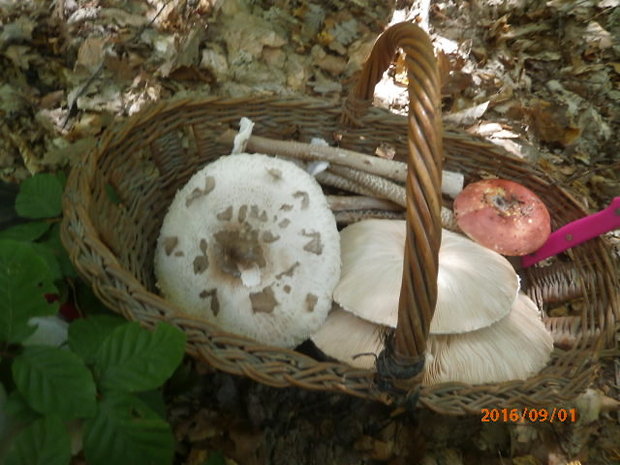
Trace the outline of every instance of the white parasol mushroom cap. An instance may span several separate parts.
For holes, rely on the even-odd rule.
[[[446,335],[430,335],[427,344],[424,384],[430,385],[445,382],[461,382],[474,385],[528,378],[541,370],[548,363],[553,347],[552,337],[541,320],[536,304],[524,294],[520,293],[508,315],[490,326],[469,333]],[[369,322],[341,309],[334,309],[323,326],[310,339],[327,355],[360,369],[373,369],[376,358],[384,347],[381,334],[387,327]]]
[[[381,334],[383,327],[357,317],[351,313],[334,306],[327,319],[320,329],[311,336],[311,341],[325,354],[359,369],[372,369],[375,364],[376,357],[383,348],[383,338]]]
[[[342,265],[341,278],[334,291],[334,300],[346,310],[370,322],[395,327],[397,320],[398,303],[402,277],[405,237],[405,222],[396,220],[378,220],[370,219],[360,221],[344,228],[340,233]]]
[[[458,234],[443,229],[441,246],[439,251],[438,296],[435,313],[430,328],[431,334],[451,334],[471,331],[491,325],[508,314],[519,290],[519,279],[512,266],[504,257]],[[397,322],[398,302],[402,277],[406,221],[371,219],[352,224],[341,231],[342,278],[334,291],[334,300],[346,310],[368,321],[395,328]]]
[[[331,305],[333,290],[338,281],[340,272],[340,244],[335,220],[320,187],[313,177],[289,162],[258,154],[239,154],[222,157],[195,174],[176,195],[164,220],[155,255],[155,275],[163,295],[189,313],[198,315],[219,325],[222,329],[253,338],[262,343],[286,347],[295,347],[323,324]]]
[[[430,327],[430,334],[453,334],[473,331],[490,325],[508,315],[517,296],[520,286],[519,277],[510,263],[505,257],[458,234],[443,229],[441,246],[439,252],[439,268],[437,280],[438,294],[436,309]]]
[[[442,335],[430,335],[427,345],[426,371],[423,384],[435,384],[443,382],[461,382],[471,384],[493,383],[528,378],[543,369],[548,362],[553,348],[553,338],[542,321],[536,304],[525,294],[520,293],[508,316],[488,327],[464,334]]]

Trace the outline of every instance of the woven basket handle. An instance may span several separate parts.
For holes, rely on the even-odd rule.
[[[408,74],[409,107],[408,126],[408,172],[406,184],[407,205],[406,218],[407,222],[404,267],[398,314],[398,323],[392,343],[388,345],[388,357],[400,367],[420,363],[426,348],[426,341],[437,298],[438,253],[441,240],[440,209],[441,205],[442,135],[440,107],[440,81],[433,49],[428,34],[412,23],[399,23],[389,28],[379,36],[363,69],[357,85],[346,104],[344,119],[353,122],[364,103],[368,105],[372,100],[375,86],[391,62],[398,47],[402,48],[406,55],[405,62]],[[399,377],[393,370],[389,369],[392,375]],[[377,370],[381,372],[381,362]]]

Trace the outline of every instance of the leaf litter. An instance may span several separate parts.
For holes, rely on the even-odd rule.
[[[337,100],[346,94],[377,35],[394,18],[408,18],[427,24],[438,53],[443,81],[444,113],[448,122],[503,146],[507,151],[531,161],[573,192],[591,210],[601,209],[620,193],[620,146],[616,135],[620,128],[620,6],[618,0],[591,1],[493,0],[470,3],[447,0],[433,2],[427,17],[421,1],[375,2],[360,0],[255,0],[171,0],[58,0],[52,4],[39,0],[0,0],[0,179],[11,182],[21,181],[33,173],[67,168],[96,143],[97,137],[115,120],[122,119],[159,100],[180,95],[308,95]],[[618,458],[619,417],[603,412],[591,422],[572,425],[487,425],[461,418],[451,420],[425,411],[414,419],[356,399],[293,389],[277,390],[193,365],[194,372],[204,371],[200,383],[169,398],[168,411],[185,463],[255,463],[463,463],[493,463],[498,455],[517,463],[609,463]],[[406,79],[401,56],[377,90],[376,102],[400,113],[407,112]],[[618,398],[617,366],[606,364],[595,391],[603,395]],[[620,234],[610,234],[620,258]],[[465,436],[453,432],[468,429]]]

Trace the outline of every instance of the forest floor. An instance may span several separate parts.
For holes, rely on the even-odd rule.
[[[431,2],[352,0],[222,0],[0,0],[0,179],[15,183],[36,172],[67,168],[89,149],[113,120],[126,117],[161,99],[184,96],[308,95],[338,102],[346,95],[377,35],[391,22],[407,19],[429,27],[445,81],[442,89],[444,118],[449,124],[492,141],[516,156],[527,158],[572,192],[588,210],[602,210],[620,190],[620,0],[496,0],[468,1],[444,0]],[[187,360],[187,367],[201,378],[169,402],[169,415],[179,441],[178,462],[193,465],[225,463],[253,464],[487,464],[544,465],[620,463],[620,412],[599,407],[601,396],[620,399],[620,364],[617,349],[603,358],[599,381],[576,405],[588,412],[576,424],[483,424],[478,416],[453,418],[421,410],[412,415],[397,414],[387,407],[343,396],[290,389],[276,389],[213,371],[208,367]],[[376,103],[399,113],[407,112],[405,79],[398,61],[377,89]],[[619,231],[608,234],[616,258],[620,257]]]

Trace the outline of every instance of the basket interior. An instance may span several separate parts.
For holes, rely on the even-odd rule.
[[[396,150],[397,158],[404,159],[407,148],[406,119],[375,108],[370,109],[359,128],[342,128],[340,124],[341,106],[316,100],[239,99],[232,101],[210,99],[198,102],[182,101],[157,107],[133,118],[103,139],[98,148],[82,164],[76,182],[82,192],[84,212],[98,239],[109,249],[122,270],[132,276],[149,292],[157,294],[153,269],[153,261],[157,238],[165,213],[177,190],[201,167],[220,156],[230,153],[230,147],[216,141],[228,129],[237,127],[240,117],[245,116],[254,121],[254,134],[275,138],[308,142],[314,137],[320,137],[332,144],[373,155],[380,144],[391,144]],[[603,240],[596,239],[572,250],[557,267],[550,269],[532,267],[524,273],[526,290],[538,303],[563,292],[561,287],[568,284],[581,290],[585,304],[579,317],[565,324],[558,320],[547,325],[554,331],[570,331],[577,342],[577,349],[592,351],[596,347],[613,347],[615,322],[614,305],[618,300],[612,264]],[[551,213],[553,230],[586,214],[571,196],[528,163],[505,155],[493,145],[457,133],[445,132],[444,137],[445,169],[463,172],[468,182],[490,175],[517,181],[527,186],[543,198]],[[548,370],[552,372],[564,363],[556,357]]]

